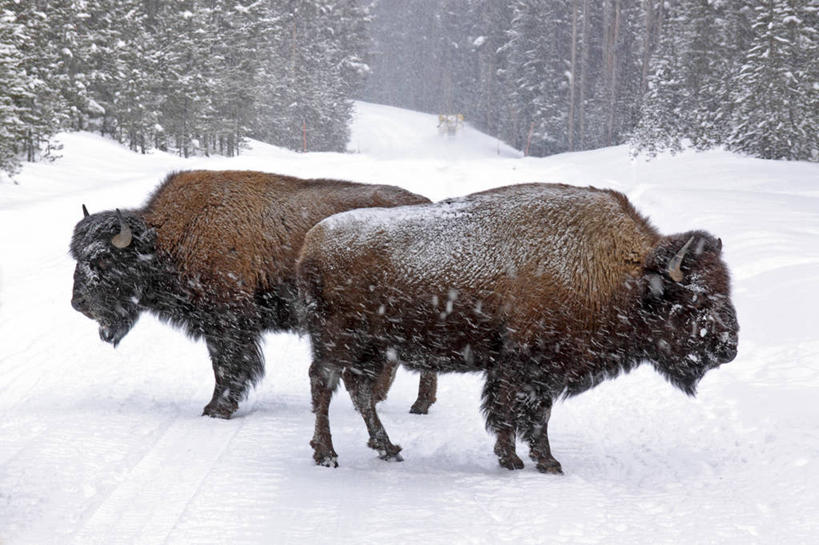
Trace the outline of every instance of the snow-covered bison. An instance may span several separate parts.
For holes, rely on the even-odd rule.
[[[430,202],[425,198],[392,186],[359,184],[325,179],[309,180],[251,171],[192,171],[170,174],[141,209],[102,212],[89,215],[83,204],[84,217],[75,227],[70,250],[76,262],[72,307],[98,322],[101,339],[116,346],[134,325],[143,310],[182,328],[192,337],[205,339],[210,355],[216,382],[212,399],[204,409],[204,414],[228,419],[235,411],[251,385],[259,380],[265,371],[259,343],[262,332],[294,329],[295,263],[305,233],[320,220],[335,213],[361,207],[383,207]],[[387,389],[390,380],[382,380]]]
[[[384,365],[396,361],[412,369],[439,372],[485,372],[482,406],[488,427],[496,434],[495,452],[502,467],[515,470],[524,467],[514,448],[518,434],[530,444],[530,454],[541,472],[560,473],[562,467],[551,454],[546,430],[554,399],[576,395],[647,360],[671,383],[692,396],[705,372],[736,357],[738,326],[729,292],[729,273],[721,258],[721,241],[702,230],[662,237],[620,192],[562,185],[528,184],[500,188],[434,204],[346,212],[321,221],[307,233],[298,264],[298,280],[314,357],[310,372],[316,432],[311,442],[318,465],[337,466],[337,455],[332,445],[327,406],[341,376],[369,430],[369,445],[385,459],[400,460],[400,447],[391,443],[375,411],[372,384]]]

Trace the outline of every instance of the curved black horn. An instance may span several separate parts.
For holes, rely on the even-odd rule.
[[[674,256],[669,262],[667,269],[668,274],[675,282],[680,282],[684,279],[681,269],[681,264],[686,253],[689,247],[695,238],[692,236]]]
[[[85,204],[82,204],[82,208],[84,217],[88,217],[90,215],[87,209]]]
[[[116,209],[120,224],[120,232],[111,239],[111,243],[116,247],[121,249],[129,246],[132,241],[132,233],[129,227],[125,221],[119,209]]]

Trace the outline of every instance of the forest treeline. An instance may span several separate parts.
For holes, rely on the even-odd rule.
[[[679,150],[686,142],[700,149],[720,145],[762,158],[819,160],[819,52],[817,30],[818,0],[515,0],[508,2],[477,0],[380,0],[374,6],[372,72],[363,95],[369,100],[436,113],[462,113],[473,125],[534,156],[631,142],[637,151]]]
[[[318,151],[344,151],[353,98],[360,89],[367,72],[366,56],[369,45],[367,7],[357,1],[295,0],[223,2],[211,0],[0,0],[0,170],[14,171],[20,160],[33,160],[46,151],[52,135],[59,130],[93,130],[112,137],[138,151],[158,148],[187,156],[193,154],[237,154],[242,139],[248,136],[292,149]]]
[[[354,97],[434,113],[462,113],[474,126],[534,156],[631,142],[636,151],[678,150],[689,144],[702,149],[718,145],[762,158],[819,160],[819,52],[817,30],[819,0],[395,0],[0,0],[0,170],[15,172],[21,162],[49,154],[53,134],[62,130],[93,130],[112,137],[140,152],[156,148],[181,154],[236,154],[247,136],[295,150],[343,151],[347,141]]]

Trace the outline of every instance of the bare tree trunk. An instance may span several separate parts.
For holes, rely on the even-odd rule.
[[[291,46],[291,50],[290,69],[291,75],[294,75],[295,68],[296,62],[296,20],[294,17],[292,28]]]
[[[574,133],[576,80],[577,64],[576,60],[577,40],[577,28],[578,6],[578,0],[573,0],[572,23],[571,62],[570,79],[569,107],[568,126],[568,145],[569,151],[574,151]]]
[[[588,22],[590,17],[588,7],[588,0],[583,0],[582,17],[583,17],[581,34],[582,38],[580,78],[579,113],[579,130],[578,141],[581,149],[585,147],[585,101],[586,79],[588,67]]]
[[[643,52],[641,78],[640,91],[640,97],[642,98],[647,90],[647,81],[650,61],[653,50],[653,41],[652,36],[654,20],[655,0],[643,0],[644,11],[645,15],[643,46]]]
[[[614,21],[609,44],[609,53],[608,62],[610,77],[609,79],[610,87],[609,108],[607,126],[606,145],[610,147],[613,143],[613,130],[615,114],[617,76],[617,56],[616,52],[621,12],[620,11],[621,0],[615,0],[614,15]]]

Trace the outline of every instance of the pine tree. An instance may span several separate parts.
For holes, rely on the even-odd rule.
[[[819,52],[817,45],[817,4],[808,0],[759,0],[754,7],[753,40],[737,79],[736,99],[739,103],[734,120],[734,127],[729,144],[730,148],[767,159],[817,160],[819,153],[816,136],[819,132],[819,90],[817,86],[817,56]]]
[[[567,129],[569,82],[567,75],[567,61],[570,57],[570,47],[571,26],[569,22],[569,9],[566,1],[554,2],[543,0],[521,0],[514,5],[509,41],[509,68],[506,73],[506,81],[514,110],[515,116],[505,128],[505,140],[533,155],[544,155],[568,150]]]
[[[498,134],[504,120],[510,116],[503,83],[508,66],[508,52],[506,31],[511,25],[512,11],[509,5],[503,2],[478,2],[475,8],[476,28],[474,39],[471,44],[477,56],[475,71],[476,96],[474,101],[464,113],[480,129],[492,134]]]
[[[258,85],[259,93],[258,109],[252,124],[251,135],[264,140],[296,150],[321,151],[344,151],[349,137],[349,123],[352,113],[352,99],[361,87],[368,68],[366,61],[368,11],[366,7],[356,2],[338,2],[327,0],[309,3],[295,1],[274,3],[265,17],[274,22],[278,32],[265,32],[269,40],[264,62],[259,65]]]
[[[5,10],[0,13],[0,170],[15,174],[20,164],[19,156],[20,148],[19,144],[23,139],[27,130],[23,121],[23,109],[22,104],[27,98],[33,84],[23,68],[24,57],[21,48],[26,41],[24,34],[25,28],[16,21],[15,13]]]
[[[680,12],[672,11],[666,14],[664,24],[661,29],[658,49],[652,64],[652,68],[647,80],[647,91],[642,101],[640,118],[630,141],[635,152],[646,151],[651,157],[660,151],[669,150],[677,152],[682,150],[685,137],[689,134],[690,123],[689,112],[689,90],[685,84],[683,61],[688,43],[686,38],[688,20]]]
[[[29,79],[24,93],[12,98],[19,109],[19,119],[25,128],[22,137],[18,140],[17,147],[24,160],[33,161],[50,154],[51,148],[49,144],[52,136],[65,122],[69,108],[59,90],[65,89],[65,72],[61,71],[66,54],[61,46],[60,30],[64,28],[66,17],[63,4],[56,4],[54,18],[55,26],[51,26],[51,13],[44,11],[50,3],[38,2],[8,4],[6,11],[19,27],[17,50],[23,55],[22,66]]]
[[[633,145],[652,154],[662,149],[681,150],[686,140],[700,150],[712,147],[724,141],[728,114],[731,104],[729,98],[731,63],[729,27],[726,23],[728,11],[733,10],[718,2],[700,0],[695,2],[679,2],[670,7],[666,15],[666,24],[662,29],[658,52],[653,64],[653,72],[648,79],[648,91],[642,105],[642,114],[632,140]]]

